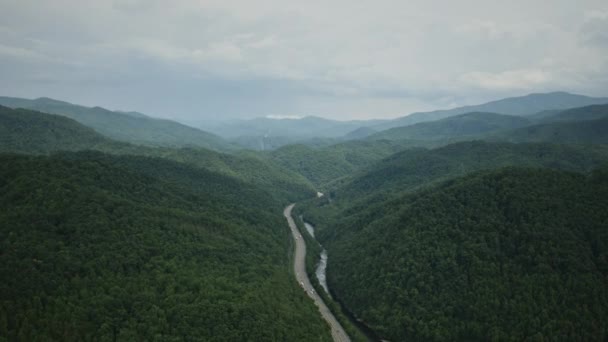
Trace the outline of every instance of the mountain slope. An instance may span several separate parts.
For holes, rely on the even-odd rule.
[[[429,112],[423,112],[415,113],[372,127],[378,130],[384,130],[395,127],[406,126],[421,122],[436,120],[456,115],[472,112],[488,112],[511,115],[529,115],[547,110],[562,109],[566,109],[597,104],[604,104],[608,103],[608,98],[596,98],[562,92],[554,92],[550,93],[531,94],[524,96],[507,98],[478,105],[461,107],[445,110],[440,110]]]
[[[496,143],[479,141],[457,143],[431,150],[422,149],[402,151],[382,160],[363,172],[352,177],[350,182],[335,191],[337,200],[341,199],[358,198],[380,194],[385,197],[387,193],[396,193],[417,188],[437,181],[464,175],[474,171],[510,166],[545,167],[578,172],[586,172],[608,163],[608,149],[604,147],[586,147],[564,146],[548,144],[524,144]]]
[[[583,121],[603,119],[608,117],[608,105],[594,105],[592,106],[588,106],[561,111],[556,112],[551,115],[547,115],[542,118],[542,122],[549,122],[572,121]]]
[[[348,175],[372,164],[404,148],[401,143],[386,141],[351,141],[343,143],[320,148],[314,148],[302,145],[291,145],[282,147],[265,155],[271,160],[271,161],[303,176],[319,189],[324,190],[328,188],[330,183],[335,182]]]
[[[380,120],[360,121],[355,120],[351,121],[341,121],[333,120],[312,116],[308,116],[301,118],[257,118],[220,124],[213,128],[213,132],[221,136],[233,138],[241,136],[263,136],[267,135],[277,137],[281,136],[286,137],[292,136],[298,139],[308,139],[316,137],[326,138],[329,137],[340,137],[358,128],[375,124],[380,123]]]
[[[383,215],[375,213],[378,207],[365,208],[337,226],[337,232],[323,242],[329,251],[328,279],[330,286],[350,309],[384,338],[391,340],[480,340],[567,339],[604,340],[608,335],[605,318],[608,314],[608,232],[605,225],[608,219],[608,172],[600,172],[592,177],[549,170],[507,169],[460,178],[418,193],[405,195],[382,205]]]
[[[281,206],[267,191],[232,178],[166,160],[137,157],[114,157],[97,153],[79,153],[42,157],[0,155],[0,283],[0,336],[9,340],[197,340],[219,341],[266,340],[331,341],[330,332],[315,308],[286,270],[290,270],[288,258],[289,234],[280,215]]]
[[[486,139],[513,142],[548,142],[566,144],[608,144],[608,116],[601,119],[584,121],[563,121],[558,118],[554,119],[556,122],[535,125],[489,135]],[[595,114],[589,116],[592,118]]]
[[[310,183],[303,177],[268,160],[261,160],[258,156],[244,154],[236,155],[230,155],[199,148],[186,148],[180,149],[147,147],[118,142],[102,136],[91,129],[66,117],[26,110],[0,107],[0,151],[31,154],[48,154],[60,151],[70,151],[95,150],[117,155],[136,155],[162,158],[177,161],[215,172],[234,177],[259,186],[266,189],[274,189],[273,195],[287,202],[314,195],[314,191]]]
[[[89,108],[47,98],[41,98],[33,100],[5,97],[0,97],[0,104],[12,108],[22,108],[36,110],[41,112],[66,116],[94,129],[103,135],[116,140],[137,144],[156,146],[170,146],[174,147],[195,146],[218,150],[228,150],[232,148],[227,142],[212,134],[168,120],[156,119],[137,113],[114,112],[100,107]]]
[[[110,140],[91,129],[82,125],[71,119],[62,116],[45,114],[33,111],[21,109],[14,110],[9,108],[0,106],[0,151],[10,151],[22,153],[40,153],[44,154],[58,150],[73,151],[87,148],[91,149],[112,143]]]
[[[493,131],[517,128],[530,124],[530,121],[525,118],[516,116],[491,113],[473,112],[449,117],[435,121],[418,123],[413,125],[394,128],[371,135],[367,139],[379,140],[383,139],[394,140],[401,140],[405,139],[416,140],[441,140],[463,138]]]

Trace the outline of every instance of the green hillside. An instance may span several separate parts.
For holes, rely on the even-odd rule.
[[[106,138],[77,122],[65,117],[21,109],[12,109],[0,106],[0,151],[31,154],[47,154],[60,151],[96,150],[115,155],[137,155],[162,158],[181,162],[215,172],[234,177],[259,186],[265,189],[273,189],[272,195],[285,202],[294,200],[314,195],[314,191],[311,185],[305,178],[278,165],[268,160],[262,160],[254,155],[231,155],[200,148],[185,148],[179,149],[141,146],[118,142]]]
[[[548,142],[564,144],[608,144],[608,116],[601,119],[584,121],[561,121],[556,119],[556,122],[547,123],[534,125],[491,135],[486,138],[489,140],[494,140],[514,142]]]
[[[329,330],[318,314],[317,309],[301,290],[288,272],[290,237],[280,214],[281,207],[267,191],[232,178],[169,161],[142,157],[113,157],[96,153],[80,153],[43,157],[0,155],[0,258],[0,336],[8,340],[204,340],[208,341],[279,340],[297,341],[330,340]]]
[[[7,97],[0,97],[0,105],[15,108],[22,108],[34,110],[46,113],[56,114],[68,117],[77,121],[84,125],[92,128],[103,135],[116,140],[136,144],[155,146],[167,146],[174,147],[195,146],[218,150],[228,150],[233,148],[229,144],[213,134],[168,120],[156,119],[137,113],[128,113],[108,110],[100,107],[86,107],[46,98],[41,98],[33,100]]]
[[[396,193],[417,188],[437,181],[464,175],[475,171],[510,166],[544,167],[577,172],[586,172],[608,163],[608,148],[599,146],[593,147],[587,146],[583,147],[546,144],[525,144],[495,143],[480,141],[462,142],[431,150],[422,149],[402,151],[382,160],[363,172],[354,176],[343,186],[335,190],[334,197],[347,199],[379,194]]]
[[[553,92],[549,93],[536,93],[523,96],[506,98],[477,105],[459,107],[450,109],[415,113],[380,124],[372,127],[378,130],[384,130],[396,127],[408,126],[421,122],[431,121],[471,112],[487,112],[511,115],[525,116],[549,110],[562,110],[598,104],[604,104],[608,103],[608,98],[591,97],[563,92]]]
[[[21,109],[14,110],[9,108],[0,106],[0,151],[9,151],[25,153],[38,153],[45,154],[56,150],[72,151],[103,146],[111,143],[111,141],[93,130],[80,124],[73,120],[62,116],[45,114],[33,111]]]
[[[516,116],[492,113],[477,112],[473,112],[446,118],[435,121],[419,123],[408,126],[394,128],[371,135],[367,139],[379,140],[383,139],[392,140],[440,140],[461,139],[477,135],[494,131],[518,128],[531,124],[529,120],[525,118]]]
[[[303,176],[318,188],[324,190],[329,187],[330,183],[335,181],[365,167],[369,166],[383,158],[404,148],[405,143],[401,142],[379,141],[352,141],[319,148],[315,148],[302,145],[291,145],[280,148],[267,154],[271,161]]]
[[[330,286],[351,310],[384,338],[394,341],[491,340],[605,340],[608,336],[607,324],[608,310],[608,231],[605,226],[608,221],[608,172],[599,172],[590,177],[558,171],[526,169],[505,169],[459,178],[420,192],[407,194],[378,206],[363,209],[338,223],[334,233],[323,241],[330,254],[328,273]]]
[[[511,191],[510,180],[501,185],[492,184],[478,187],[475,182],[488,183],[484,177],[521,180],[510,193],[534,196],[534,200],[556,201],[567,207],[578,201],[577,184],[571,184],[562,189],[546,188],[547,184],[561,184],[560,177],[579,179],[586,184],[584,176],[549,170],[553,169],[584,173],[608,165],[608,151],[605,146],[574,146],[545,144],[517,144],[474,141],[452,144],[441,148],[405,150],[394,154],[342,180],[322,199],[308,201],[300,205],[299,212],[315,225],[317,237],[329,252],[328,279],[335,296],[379,335],[388,340],[463,340],[514,339],[539,333],[550,337],[555,326],[562,322],[569,328],[555,330],[559,336],[606,336],[600,321],[565,320],[558,312],[561,307],[545,297],[525,308],[530,296],[546,286],[561,286],[558,281],[524,285],[528,278],[518,263],[503,255],[503,263],[513,262],[512,286],[523,292],[520,297],[509,297],[509,311],[501,311],[494,307],[495,299],[489,295],[497,284],[508,283],[482,272],[476,284],[487,286],[478,298],[471,288],[461,296],[454,290],[465,286],[459,282],[454,289],[448,284],[441,288],[439,281],[450,280],[460,273],[448,268],[407,268],[419,258],[423,258],[424,267],[442,260],[444,253],[437,249],[444,243],[450,243],[458,248],[471,247],[470,253],[478,253],[476,241],[467,246],[470,237],[465,231],[483,223],[487,228],[508,226],[512,223],[501,216],[494,218],[483,216],[485,211],[504,212],[511,210],[525,210],[529,197],[512,206],[498,200],[505,198],[498,190]],[[461,233],[442,233],[416,240],[428,232],[423,227],[446,220]],[[560,212],[560,217],[584,220],[588,213],[575,205],[562,212],[561,206],[543,210],[547,213]],[[531,221],[524,224],[547,230],[542,234],[562,236],[548,230],[562,227],[547,221]],[[531,319],[534,308],[541,310],[546,307],[545,323],[526,323]],[[580,299],[571,288],[559,288],[556,293],[574,298],[567,303],[575,303]],[[426,201],[426,207],[409,207],[414,199],[426,197],[441,198]],[[406,238],[398,234],[412,223],[419,229],[415,234]],[[608,311],[608,296],[589,312]],[[579,273],[576,268],[556,270],[575,280]],[[591,228],[602,227],[604,216],[592,218]],[[608,234],[597,229],[593,234],[605,244]],[[544,169],[495,171],[509,166]],[[589,208],[595,215],[605,203],[600,201]],[[575,288],[581,291],[591,284],[582,279]],[[597,293],[581,298],[587,303],[594,303]],[[608,178],[603,175],[604,192],[593,196],[606,196]],[[535,212],[521,212],[523,219],[535,218]],[[470,192],[465,199],[451,188]],[[593,278],[593,286],[599,286],[604,276]],[[589,315],[586,309],[576,308],[576,314]],[[585,192],[595,187],[582,185],[578,188]],[[564,249],[564,256],[581,251]],[[528,231],[541,242],[545,237]],[[411,275],[419,271],[429,272],[418,277]],[[485,174],[469,176],[484,169]],[[429,249],[425,250],[411,247],[419,245]],[[587,199],[577,203],[586,206]],[[477,206],[489,205],[486,210]]]

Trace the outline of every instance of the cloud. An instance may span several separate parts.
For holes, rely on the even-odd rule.
[[[269,119],[290,119],[295,120],[300,119],[304,116],[294,115],[266,115],[265,117]]]
[[[2,56],[21,59],[30,59],[42,61],[49,61],[50,59],[46,56],[42,54],[32,50],[20,47],[17,47],[0,44],[0,55]]]
[[[0,87],[7,95],[54,96],[127,110],[150,111],[163,116],[167,107],[173,116],[264,116],[270,113],[302,113],[345,118],[352,115],[375,117],[394,116],[412,111],[457,104],[468,104],[531,91],[564,90],[600,95],[607,94],[608,5],[602,0],[562,1],[548,4],[540,0],[500,2],[465,0],[455,3],[439,1],[362,0],[355,2],[342,0],[293,2],[276,0],[246,1],[224,0],[177,0],[170,3],[158,0],[121,0],[93,2],[70,0],[41,0],[34,3],[0,0],[3,9],[0,13],[0,70],[3,74]],[[53,83],[52,91],[37,80]]]
[[[470,72],[461,76],[461,80],[466,84],[488,90],[503,90],[524,89],[528,90],[550,83],[552,79],[550,74],[542,70],[528,69],[522,70],[510,70],[497,73],[479,72]]]
[[[586,13],[586,18],[581,28],[580,32],[583,42],[592,46],[606,49],[608,46],[608,11],[602,11],[594,10]]]

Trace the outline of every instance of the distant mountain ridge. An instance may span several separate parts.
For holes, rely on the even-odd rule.
[[[62,116],[24,109],[14,109],[0,106],[0,153],[5,152],[27,154],[53,154],[63,151],[74,151],[93,150],[115,155],[136,155],[168,159],[236,178],[263,188],[274,188],[272,194],[283,201],[292,201],[314,194],[314,189],[304,177],[294,173],[268,160],[262,160],[257,156],[244,153],[239,155],[223,153],[202,148],[183,148],[155,147],[141,146],[113,140],[102,135],[72,119]]]
[[[594,120],[599,119],[608,118],[608,104],[603,105],[594,105],[577,108],[574,108],[562,111],[558,111],[552,114],[542,117],[541,120],[543,122],[551,122],[574,121],[579,121]]]
[[[361,120],[341,121],[328,119],[315,116],[306,116],[301,118],[274,118],[262,117],[232,122],[222,123],[211,129],[214,133],[224,137],[232,138],[242,136],[263,135],[284,136],[295,136],[301,138],[326,137],[339,137],[359,128],[366,126],[375,125],[384,122],[383,120]]]
[[[510,115],[480,112],[472,112],[448,117],[434,121],[426,122],[422,122],[407,126],[392,128],[369,136],[369,139],[376,140],[384,139],[393,140],[402,140],[406,139],[415,140],[435,140],[460,138],[500,130],[518,128],[531,124],[530,120],[523,117]]]
[[[169,120],[152,118],[138,112],[129,112],[111,111],[101,107],[87,107],[43,97],[34,100],[9,97],[0,97],[0,105],[12,108],[21,108],[34,110],[46,113],[65,116],[77,121],[82,124],[91,128],[105,136],[117,140],[136,144],[154,146],[179,147],[193,146],[207,148],[215,150],[231,150],[232,146],[216,135]]]
[[[495,134],[487,137],[488,140],[492,140],[512,142],[548,142],[560,144],[604,144],[608,143],[608,117],[604,117],[596,120],[560,121],[539,124],[520,128]]]
[[[0,106],[0,151],[6,151],[24,153],[34,153],[47,154],[58,150],[67,151],[75,151],[85,149],[91,149],[114,143],[91,128],[86,127],[72,119],[63,116],[43,113],[25,109],[16,109]]]
[[[418,112],[371,127],[379,131],[402,126],[406,126],[421,122],[437,120],[448,117],[471,112],[489,112],[501,114],[524,116],[530,115],[544,111],[559,109],[563,110],[578,107],[608,103],[608,97],[592,97],[564,92],[553,92],[549,93],[535,93],[518,97],[512,97],[489,102],[478,105],[466,106],[443,110],[439,110],[427,112]]]

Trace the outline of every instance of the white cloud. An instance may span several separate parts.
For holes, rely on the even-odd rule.
[[[41,0],[34,3],[0,0],[0,53],[5,69],[19,69],[21,74],[0,80],[0,89],[11,89],[8,85],[21,84],[20,94],[42,89],[40,85],[14,81],[28,79],[27,73],[50,75],[59,91],[62,80],[80,79],[82,83],[98,84],[112,75],[123,77],[127,84],[138,77],[146,77],[146,87],[162,88],[166,92],[161,101],[172,101],[176,113],[193,116],[193,107],[214,103],[217,111],[224,105],[226,114],[243,115],[230,109],[239,96],[255,116],[262,112],[305,112],[300,109],[310,109],[318,115],[345,116],[368,110],[370,116],[390,116],[411,110],[491,99],[523,92],[561,89],[603,95],[607,93],[608,4],[601,0],[547,2],[542,0],[495,2],[467,0],[457,2],[431,1],[363,0],[354,2],[342,0],[279,1],[189,0],[164,1],[122,0],[99,2],[68,0]],[[104,94],[98,104],[118,102],[127,94],[124,89],[74,88],[65,86],[64,94]],[[225,96],[198,94],[189,97],[189,108],[179,109],[184,103],[174,89],[189,87],[213,89],[207,82],[217,82],[217,89],[227,89]],[[75,69],[57,68],[57,61],[68,63]],[[144,102],[139,110],[162,107]],[[142,89],[138,97],[154,102]],[[282,107],[280,111],[267,110],[274,104]],[[139,83],[128,90],[137,94]]]
[[[300,119],[304,116],[294,115],[266,115],[265,117],[269,119],[278,119],[276,120],[284,119],[288,119],[295,120]]]
[[[466,84],[481,88],[488,90],[507,90],[522,89],[529,90],[542,85],[550,84],[552,79],[550,74],[542,70],[528,69],[524,69],[522,70],[510,70],[497,73],[481,72],[470,72],[461,76],[461,80]]]

